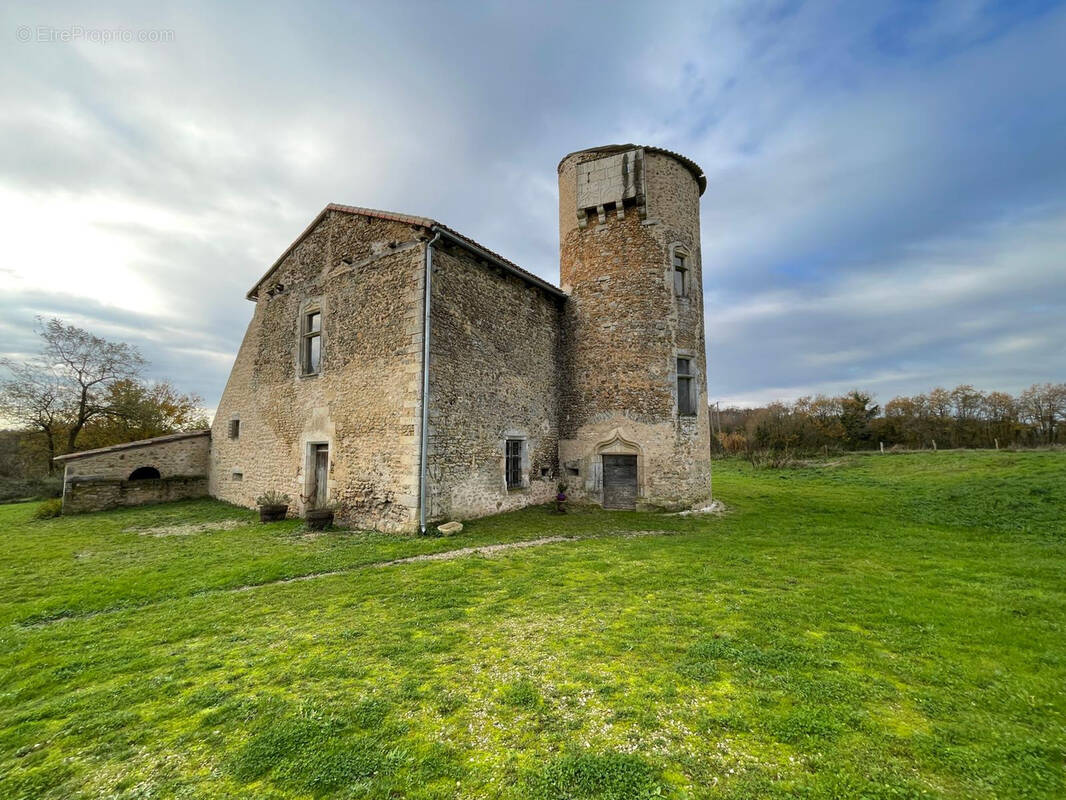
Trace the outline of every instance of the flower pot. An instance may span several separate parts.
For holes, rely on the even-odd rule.
[[[324,530],[332,524],[334,517],[334,511],[330,509],[309,509],[305,515],[305,520],[308,528],[312,530]]]
[[[285,519],[289,505],[262,505],[259,507],[260,517],[260,521],[263,523],[279,521]]]

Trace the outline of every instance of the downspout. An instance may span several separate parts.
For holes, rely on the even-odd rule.
[[[422,374],[421,411],[420,462],[419,499],[419,521],[421,534],[425,534],[426,530],[427,479],[429,402],[430,346],[431,295],[431,279],[433,264],[433,245],[441,238],[441,232],[435,229],[435,236],[426,244],[424,284],[423,353]]]

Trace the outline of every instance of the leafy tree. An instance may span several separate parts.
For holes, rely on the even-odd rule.
[[[855,448],[868,445],[871,439],[871,422],[879,413],[880,409],[878,405],[873,405],[871,396],[858,390],[853,390],[841,399],[841,408],[840,421],[843,428],[845,441],[850,447]]]
[[[195,394],[182,394],[170,382],[143,383],[129,379],[113,382],[106,392],[105,401],[111,413],[91,421],[85,428],[79,441],[84,449],[109,446],[114,444],[159,436],[180,431],[209,428],[209,422],[201,406],[203,400]]]
[[[207,426],[199,396],[180,394],[170,383],[144,384],[138,378],[146,362],[135,346],[125,343],[110,341],[57,319],[52,319],[38,328],[43,343],[40,353],[20,361],[5,359],[0,363],[8,372],[8,378],[0,383],[0,414],[25,429],[39,432],[44,440],[49,473],[55,469],[52,459],[61,452],[72,452],[80,448],[102,446]]]

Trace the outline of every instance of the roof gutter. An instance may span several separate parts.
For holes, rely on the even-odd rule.
[[[428,427],[429,413],[430,340],[431,324],[431,307],[433,259],[433,246],[441,238],[442,232],[435,227],[431,229],[435,234],[433,238],[427,242],[425,255],[424,292],[424,312],[422,336],[423,340],[421,407],[419,502],[419,518],[420,532],[425,535],[427,520]]]

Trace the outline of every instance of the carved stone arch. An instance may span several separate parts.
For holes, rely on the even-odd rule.
[[[595,455],[592,463],[594,488],[600,494],[601,502],[605,501],[604,488],[604,456],[635,456],[636,468],[636,498],[645,496],[645,461],[643,448],[638,443],[627,438],[616,428],[610,433],[608,437],[597,444],[594,451]]]
[[[637,455],[639,460],[643,455],[643,449],[637,443],[627,439],[621,434],[620,430],[616,428],[611,433],[609,438],[596,445],[596,452],[598,455],[607,454],[628,454]]]

